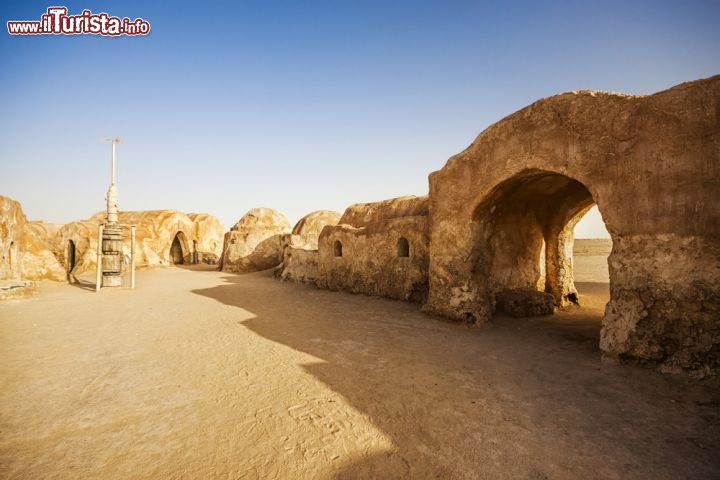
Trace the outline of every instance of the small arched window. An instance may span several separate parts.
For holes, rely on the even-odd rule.
[[[342,243],[338,240],[337,239],[334,243],[334,253],[335,257],[342,257],[343,255],[343,248]]]
[[[407,239],[403,237],[402,237],[398,239],[397,248],[398,253],[398,257],[409,257],[410,250],[409,243]]]

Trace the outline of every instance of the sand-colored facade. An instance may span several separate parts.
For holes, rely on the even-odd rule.
[[[222,253],[222,240],[224,228],[217,218],[206,214],[187,214],[173,210],[151,210],[147,211],[119,211],[119,223],[123,229],[123,255],[129,260],[131,251],[130,238],[130,225],[136,225],[135,264],[139,267],[147,267],[207,261],[215,263]],[[66,269],[75,276],[96,269],[98,240],[98,226],[104,222],[105,213],[97,213],[87,220],[66,224],[59,229],[56,240],[59,249],[58,256]]]
[[[98,213],[86,220],[57,225],[38,221],[27,221],[19,202],[0,196],[0,279],[50,280],[59,281],[74,280],[77,275],[94,271],[97,263],[98,227],[104,220],[104,213]],[[128,262],[131,254],[130,236],[130,225],[136,225],[135,264],[140,267],[202,262],[217,263],[221,255],[224,228],[217,218],[207,214],[186,214],[171,210],[154,210],[150,211],[128,211],[119,213],[119,222],[123,230],[123,255]]]
[[[282,262],[275,275],[283,280],[314,284],[317,282],[319,274],[319,257],[318,248],[320,235],[325,227],[337,225],[340,221],[342,215],[338,212],[327,210],[320,210],[308,214],[298,221],[294,227],[291,234],[282,236],[283,249],[282,254]]]
[[[395,299],[421,302],[426,299],[428,290],[428,222],[427,217],[428,197],[402,197],[375,203],[353,205],[346,210],[338,225],[325,227],[319,238],[319,272],[318,285],[331,289],[386,296]]]
[[[65,281],[67,277],[64,270],[54,254],[53,240],[59,226],[42,222],[28,221],[19,202],[0,195],[0,280],[8,279],[17,280],[44,280]]]
[[[609,263],[611,297],[602,323],[600,346],[607,359],[657,363],[666,371],[684,371],[701,376],[720,370],[720,120],[720,75],[643,97],[581,90],[543,99],[486,128],[466,150],[449,159],[444,168],[430,175],[428,199],[398,199],[350,207],[337,226],[328,226],[320,234],[318,252],[300,255],[318,275],[306,280],[319,286],[423,302],[425,312],[482,325],[495,315],[497,297],[508,293],[533,303],[539,291],[548,293],[560,309],[580,300],[572,278],[573,226],[593,205],[597,205],[614,243]],[[410,245],[409,259],[397,243],[403,237]],[[291,267],[299,272],[298,260]]]
[[[222,254],[221,271],[236,273],[258,271],[275,267],[281,263],[283,243],[282,236],[291,233],[291,225],[284,215],[271,208],[255,208],[247,212],[229,231],[225,233]]]

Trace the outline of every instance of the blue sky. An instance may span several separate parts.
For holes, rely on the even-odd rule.
[[[110,147],[98,140],[105,135],[122,136],[126,142],[118,148],[118,184],[121,210],[167,208],[214,213],[228,228],[251,207],[275,207],[293,221],[316,209],[343,210],[347,205],[411,194],[427,194],[427,174],[442,167],[450,156],[463,150],[484,128],[539,98],[574,89],[596,89],[642,94],[662,90],[679,83],[720,73],[720,1],[501,2],[247,1],[223,2],[63,2],[72,15],[86,9],[150,22],[152,30],[149,36],[128,37],[74,36],[10,36],[3,27],[8,20],[38,20],[51,4],[31,1],[2,2],[3,32],[0,36],[0,85],[3,113],[0,123],[0,194],[19,200],[29,218],[62,223],[83,218],[103,209],[109,178]],[[591,230],[578,236],[595,236]]]

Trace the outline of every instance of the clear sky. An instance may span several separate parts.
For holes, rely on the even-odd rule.
[[[301,1],[166,2],[136,1],[46,3],[4,0],[0,7],[4,27],[0,37],[0,91],[3,115],[0,119],[0,193],[20,201],[29,218],[61,223],[84,218],[102,209],[109,180],[110,146],[99,141],[102,136],[122,136],[126,142],[118,148],[118,183],[121,210],[168,209],[215,214],[228,228],[252,207],[272,207],[286,214],[292,223],[310,211],[326,208],[341,211],[350,204],[428,192],[427,175],[466,147],[484,128],[539,98],[574,89],[596,89],[642,94],[663,90],[681,82],[720,73],[720,1],[570,1]],[[106,37],[91,35],[10,36],[4,24],[9,20],[39,20],[50,5],[66,5],[71,15],[86,9],[150,22],[149,36]],[[597,217],[579,227],[578,237],[603,235]]]

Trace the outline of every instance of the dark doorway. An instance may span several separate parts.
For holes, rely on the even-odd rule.
[[[170,253],[171,260],[173,264],[184,264],[184,259],[182,246],[180,238],[181,232],[179,232],[174,238],[171,246]]]
[[[403,237],[402,237],[398,239],[397,247],[398,257],[409,257],[410,249],[409,243],[407,239]]]
[[[335,257],[342,257],[343,255],[343,247],[341,242],[337,240],[334,243],[334,253]]]
[[[76,250],[75,243],[71,240],[68,241],[67,260],[67,269],[68,273],[72,272],[75,266],[76,262]]]

